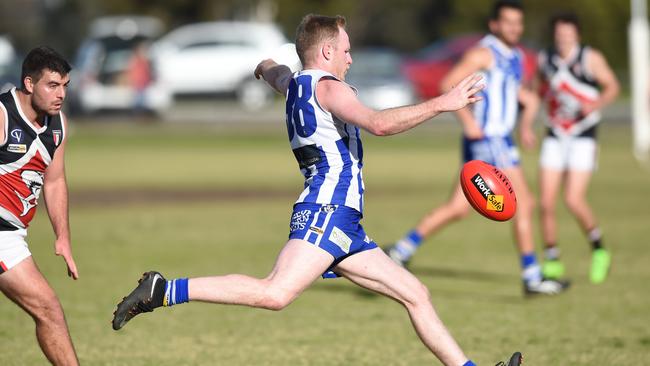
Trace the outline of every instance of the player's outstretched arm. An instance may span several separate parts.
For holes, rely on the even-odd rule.
[[[270,86],[280,94],[285,95],[292,75],[290,68],[285,65],[280,65],[271,59],[267,59],[260,62],[257,66],[254,72],[254,76],[258,79],[263,78],[268,84]]]
[[[349,86],[336,80],[320,80],[317,89],[317,97],[323,108],[345,121],[358,126],[377,136],[393,135],[410,129],[425,121],[430,119],[443,112],[455,111],[481,99],[476,94],[484,87],[480,85],[481,75],[469,75],[446,93],[440,96],[415,105],[405,106],[377,111],[363,105]]]

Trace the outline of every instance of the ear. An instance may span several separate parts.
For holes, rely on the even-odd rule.
[[[494,34],[497,27],[497,21],[495,20],[489,20],[488,25],[488,27],[491,33]]]
[[[325,43],[321,49],[322,54],[325,59],[327,60],[331,60],[332,58],[333,52],[333,48],[331,44],[329,43]]]
[[[34,84],[33,80],[31,76],[26,76],[23,81],[23,83],[25,87],[25,91],[26,91],[31,94],[32,92],[33,94]]]

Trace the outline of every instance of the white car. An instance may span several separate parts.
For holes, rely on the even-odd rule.
[[[218,21],[185,25],[170,32],[152,45],[151,53],[159,81],[174,94],[211,94],[234,93],[242,104],[249,109],[255,109],[264,105],[271,99],[272,91],[262,83],[253,79],[253,71],[259,61],[270,56],[274,51],[287,42],[286,38],[276,25],[269,23],[263,23],[228,21]]]
[[[137,93],[129,83],[126,76],[129,61],[137,45],[150,43],[162,30],[162,23],[156,18],[140,16],[116,16],[99,18],[92,22],[89,31],[89,35],[80,46],[73,66],[71,82],[70,105],[72,112],[91,113],[108,110],[130,111],[136,108],[141,108],[146,111],[162,114],[170,107],[172,99],[171,94],[158,83],[155,79],[147,86],[139,100]]]

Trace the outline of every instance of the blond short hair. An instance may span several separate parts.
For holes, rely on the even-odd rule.
[[[297,29],[295,42],[296,46],[296,50],[302,64],[305,65],[306,61],[306,55],[311,48],[325,41],[336,40],[339,34],[339,28],[345,29],[346,21],[345,17],[338,15],[333,17],[314,14],[307,14],[302,20]]]

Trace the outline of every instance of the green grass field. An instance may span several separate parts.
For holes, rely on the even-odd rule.
[[[76,283],[67,278],[63,261],[52,254],[53,235],[43,208],[30,229],[29,243],[35,259],[61,298],[82,365],[429,365],[438,363],[418,340],[403,309],[397,303],[357,288],[343,280],[320,280],[285,311],[275,312],[229,306],[190,304],[162,310],[135,319],[120,332],[112,331],[110,322],[116,302],[134,287],[143,270],[157,269],[169,277],[241,273],[265,276],[287,237],[291,206],[303,184],[287,142],[284,125],[236,127],[145,125],[103,125],[77,124],[73,129],[67,152],[74,251],[81,278]],[[515,350],[523,351],[528,365],[637,365],[650,363],[650,279],[648,238],[650,233],[650,174],[632,160],[628,125],[606,125],[602,127],[600,168],[593,180],[590,198],[601,221],[606,245],[613,250],[613,272],[607,282],[596,287],[588,282],[589,250],[579,228],[560,204],[560,242],[573,286],[568,293],[552,298],[524,299],[520,285],[518,263],[507,224],[490,222],[476,214],[444,230],[425,244],[413,262],[413,272],[428,286],[440,315],[469,356],[480,365],[492,365]],[[458,171],[458,127],[445,123],[439,126],[429,125],[398,137],[382,138],[366,136],[366,231],[382,245],[398,238],[429,209],[445,200]],[[34,365],[47,363],[35,341],[32,320],[6,298],[0,300],[0,363],[4,365]],[[525,153],[524,162],[530,182],[534,184],[536,153]]]

